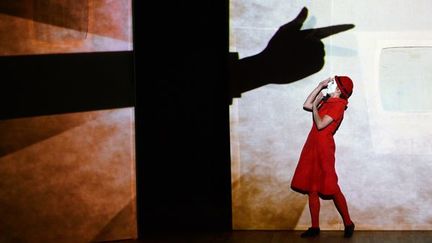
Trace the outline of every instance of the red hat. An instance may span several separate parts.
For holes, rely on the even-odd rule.
[[[340,90],[342,94],[343,94],[348,98],[350,97],[353,91],[353,83],[351,79],[349,77],[345,76],[335,76],[335,79]]]

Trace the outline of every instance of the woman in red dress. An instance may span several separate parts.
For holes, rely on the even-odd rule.
[[[338,211],[341,215],[345,226],[344,237],[351,237],[353,233],[355,225],[350,218],[347,205],[346,200],[338,185],[338,178],[335,169],[335,145],[333,136],[341,123],[343,119],[344,112],[347,107],[348,99],[352,93],[353,87],[353,82],[348,76],[336,76],[333,78],[329,78],[321,82],[308,96],[303,106],[305,110],[312,112],[313,118],[313,125],[301,153],[300,158],[291,183],[291,188],[295,191],[304,194],[308,194],[309,206],[311,217],[312,225],[308,230],[301,234],[301,237],[313,237],[319,235],[320,230],[319,223],[320,198],[333,200]],[[327,94],[325,97],[321,91],[327,87]]]

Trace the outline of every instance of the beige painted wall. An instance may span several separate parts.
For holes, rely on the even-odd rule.
[[[304,5],[309,8],[309,14],[303,29],[340,24],[356,24],[354,29],[324,39],[326,55],[325,65],[321,71],[302,80],[286,85],[270,84],[242,94],[230,107],[232,156],[233,224],[235,229],[304,229],[311,226],[306,196],[293,192],[290,188],[290,182],[302,148],[312,124],[311,114],[302,110],[302,105],[309,92],[322,80],[333,75],[348,75],[353,79],[355,86],[344,120],[335,137],[336,145],[336,167],[341,188],[345,194],[352,217],[358,230],[432,230],[432,176],[432,138],[430,98],[426,91],[432,89],[432,72],[428,70],[432,55],[427,51],[414,51],[411,47],[432,46],[432,19],[430,13],[432,2],[425,0],[408,1],[404,0],[371,1],[337,0],[329,1],[231,0],[230,50],[239,52],[240,58],[252,55],[262,50],[278,27],[294,18]],[[338,230],[344,227],[332,201],[322,201],[320,222],[322,229]],[[388,101],[401,102],[398,109],[389,109]],[[420,65],[411,65],[417,61]],[[391,93],[386,87],[392,87]]]

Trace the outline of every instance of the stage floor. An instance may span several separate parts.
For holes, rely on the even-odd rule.
[[[318,243],[337,243],[341,242],[360,243],[415,243],[432,242],[432,231],[355,231],[353,237],[348,239],[343,238],[343,231],[322,231],[319,237],[308,239],[299,238],[302,231],[247,231],[236,231],[220,233],[210,233],[198,232],[200,233],[186,232],[156,233],[148,234],[141,240],[134,240],[116,241],[116,243],[176,243],[294,243],[299,242]]]

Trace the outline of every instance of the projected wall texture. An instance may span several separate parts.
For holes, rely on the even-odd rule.
[[[132,5],[131,0],[17,0],[13,1],[0,1],[0,8],[0,55],[16,55],[77,52],[111,51],[132,50]]]
[[[0,238],[1,242],[27,241],[26,242],[95,242],[136,237],[135,168],[134,139],[134,120],[132,107],[121,109],[107,110],[0,120],[0,174],[2,178],[0,196],[0,213],[4,219],[0,224],[2,231]]]
[[[432,3],[426,0],[408,1],[294,1],[254,1],[231,0],[230,21],[230,50],[239,53],[240,59],[260,52],[280,26],[292,20],[305,5],[309,10],[309,15],[304,25],[304,29],[350,23],[357,26],[352,30],[323,39],[325,46],[325,64],[322,70],[308,77],[293,83],[282,85],[271,84],[243,93],[240,98],[234,99],[230,108],[232,156],[233,224],[235,229],[306,229],[310,224],[307,196],[296,193],[290,189],[290,182],[302,148],[312,124],[311,114],[302,109],[303,102],[318,82],[332,75],[348,75],[353,79],[355,86],[344,120],[335,137],[336,145],[336,169],[339,175],[339,183],[346,196],[351,215],[358,230],[432,230],[432,190],[429,186],[432,182],[432,130],[429,124],[432,117],[432,107],[429,95],[432,88],[432,30],[432,19],[428,16]],[[343,223],[331,200],[323,200],[321,207],[320,225],[322,229],[338,230],[343,229]]]
[[[132,47],[132,0],[17,0],[12,1],[0,1],[0,60],[2,67],[3,94],[1,99],[0,140],[0,213],[2,217],[0,224],[0,242],[97,242],[137,238],[136,210],[134,109],[132,100],[132,65],[130,59]]]

